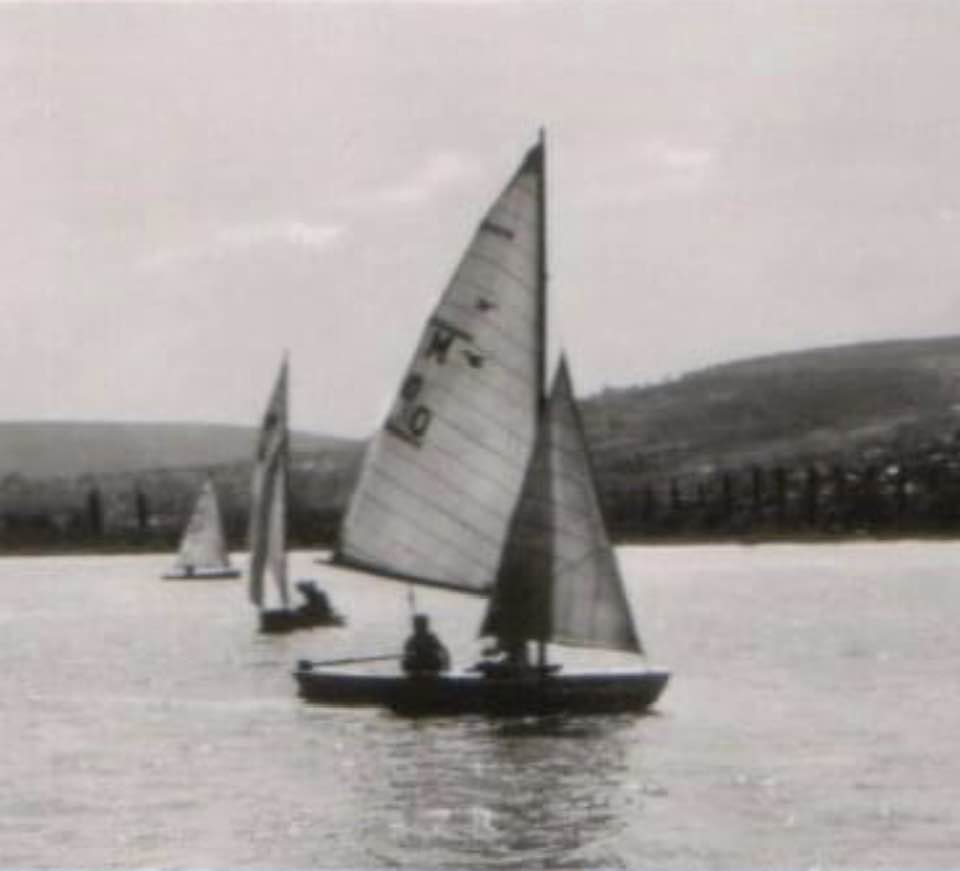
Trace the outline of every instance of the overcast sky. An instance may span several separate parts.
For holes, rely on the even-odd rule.
[[[960,333],[960,3],[904,2],[725,2],[531,2],[0,6],[0,419],[184,420],[255,423],[285,347],[291,354],[293,423],[301,429],[362,436],[379,424],[429,311],[445,285],[476,223],[544,124],[548,135],[552,346],[567,349],[578,391],[658,381],[707,364],[758,354],[853,341]]]

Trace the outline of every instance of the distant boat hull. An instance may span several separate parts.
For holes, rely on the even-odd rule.
[[[241,571],[234,569],[196,569],[192,573],[178,572],[171,572],[163,575],[162,580],[182,580],[186,581],[197,580],[220,580],[235,579],[241,577]]]
[[[340,615],[335,613],[326,615],[316,615],[304,612],[298,609],[271,609],[260,612],[259,631],[263,634],[281,634],[302,629],[342,626],[347,621]]]
[[[522,676],[488,676],[475,672],[453,672],[430,676],[378,675],[343,669],[316,669],[302,662],[293,675],[299,686],[300,696],[307,701],[330,705],[381,706],[406,715],[484,714],[504,716],[561,713],[591,714],[644,711],[656,702],[669,680],[670,672],[661,669],[556,672],[550,673],[533,672]]]

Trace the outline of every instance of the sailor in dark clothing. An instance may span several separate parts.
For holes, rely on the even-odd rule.
[[[402,665],[404,671],[410,674],[438,673],[449,669],[450,659],[448,651],[435,634],[430,631],[427,616],[418,614],[413,617],[413,633],[405,644]]]
[[[484,659],[471,669],[478,671],[490,677],[512,677],[523,676],[534,672],[529,659],[526,640],[514,640],[498,639],[495,644],[483,650]]]
[[[320,589],[311,581],[300,581],[295,585],[304,598],[304,602],[299,609],[302,614],[312,617],[327,619],[334,615],[326,593]]]

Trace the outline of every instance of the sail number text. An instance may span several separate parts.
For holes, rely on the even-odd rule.
[[[419,448],[433,420],[433,411],[425,402],[422,395],[425,382],[425,375],[415,370],[411,370],[401,386],[399,396],[385,428],[390,432]],[[422,343],[419,358],[437,365],[444,366],[450,361],[454,346],[457,341],[470,345],[473,340],[471,334],[441,319],[435,318],[430,321]],[[464,348],[463,357],[471,367],[480,368],[484,356]]]

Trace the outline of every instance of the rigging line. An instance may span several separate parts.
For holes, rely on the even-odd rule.
[[[534,254],[536,250],[536,216],[528,216],[524,210],[507,207],[495,209],[496,214],[487,216],[478,226],[467,248],[476,246],[487,247],[497,251],[508,253],[518,259],[523,256]]]
[[[516,432],[504,429],[514,441],[523,447],[523,453],[518,456],[517,452],[509,452],[501,450],[490,444],[481,440],[472,432],[456,424],[445,416],[437,415],[435,419],[446,427],[452,433],[464,441],[506,464],[511,470],[515,470],[517,466],[525,465],[527,451],[529,451],[533,436],[526,437]],[[462,465],[463,454],[440,448],[438,436],[434,436],[429,443],[429,447],[454,459]],[[486,479],[492,482],[499,479],[492,477]],[[386,428],[380,432],[391,433]]]
[[[568,574],[577,571],[588,560],[592,560],[595,556],[608,557],[608,550],[603,544],[598,545],[572,558],[567,558],[562,560],[558,560],[557,569],[558,574]]]
[[[470,262],[475,262],[483,264],[489,267],[494,273],[504,275],[521,287],[525,289],[529,287],[524,277],[518,274],[501,262],[483,253],[471,249],[466,252],[461,263],[461,268],[465,268],[469,266]]]
[[[394,539],[388,539],[386,544],[395,544],[410,555],[409,559],[400,558],[400,560],[419,567],[408,570],[391,566],[383,555],[377,554],[363,547],[353,546],[341,553],[339,564],[407,582],[421,582],[444,588],[483,593],[490,588],[492,571],[489,566],[480,566],[485,579],[479,583],[457,582],[448,579],[467,576],[464,566],[433,560],[416,549]]]
[[[505,470],[504,474],[509,476],[512,481],[517,472],[518,467],[525,468],[535,437],[531,425],[530,432],[522,433],[511,427],[502,427],[500,434],[508,438],[516,446],[512,449],[483,440],[475,431],[463,427],[445,414],[437,414],[433,419],[446,428],[446,437],[443,430],[435,430],[429,441],[415,449],[419,452],[422,448],[425,457],[434,452],[450,458],[456,465],[472,476],[491,483],[497,483],[501,486],[511,483],[498,476],[490,475],[485,467],[476,466],[464,461],[464,456],[486,456],[496,460]],[[437,472],[418,461],[407,460],[411,465],[433,477]],[[395,445],[397,441],[380,439],[383,450],[389,450],[385,445]],[[380,432],[383,436],[395,434],[386,427]],[[445,445],[445,441],[452,443],[449,447]],[[481,419],[484,425],[489,419]]]
[[[419,575],[390,568],[376,561],[364,561],[348,555],[336,562],[336,566],[353,571],[375,574],[382,578],[409,583],[434,587],[439,589],[452,590],[460,593],[488,597],[491,588],[489,582],[478,585],[460,584],[449,580]]]
[[[602,586],[598,584],[593,586],[592,594],[589,598],[589,616],[587,622],[593,631],[598,627],[600,608],[603,598],[612,595],[619,603],[618,618],[615,622],[633,638],[638,648],[642,650],[634,619],[621,574],[615,560],[605,548],[597,547],[574,562],[557,566],[558,576],[567,577],[578,572],[585,563],[595,557],[606,558],[609,583]],[[578,616],[585,616],[580,606]]]
[[[416,460],[410,460],[409,465],[428,476],[429,480],[440,482],[449,491],[459,498],[470,497],[474,488],[466,489],[455,482]],[[499,477],[487,475],[478,475],[483,481],[496,487],[503,496],[512,500],[516,498],[516,490]],[[463,453],[445,449],[434,442],[431,448],[437,453],[455,460],[462,466],[466,466]],[[498,509],[479,499],[471,499],[471,504],[481,507],[498,516],[503,516],[505,512]],[[520,468],[517,463],[514,468]]]
[[[411,554],[417,562],[429,565],[431,561],[431,557],[419,549],[409,544],[407,540],[402,540],[390,537],[380,536],[381,540]],[[387,569],[382,564],[382,557],[367,549],[362,546],[352,545],[352,553],[357,560],[363,562],[372,569],[379,566],[383,570]]]
[[[525,170],[521,168],[502,191],[490,211],[492,211],[510,199],[509,194],[514,193],[520,194],[539,203],[539,186],[537,179],[541,173],[537,170]]]
[[[421,376],[425,389],[448,397],[461,407],[467,409],[480,409],[481,413],[488,415],[492,411],[507,415],[516,413],[513,406],[520,405],[531,396],[534,379],[532,372],[508,368],[488,352],[482,352],[486,358],[481,365],[488,370],[486,374],[452,370],[445,372],[430,371],[425,363],[421,366],[416,358],[408,368],[408,373]],[[483,398],[504,401],[495,409],[484,408]]]
[[[532,337],[537,318],[532,310],[534,303],[532,298],[520,298],[476,281],[462,280],[457,290],[460,297],[467,291],[478,296],[486,295],[495,298],[486,301],[496,307],[500,316],[477,312],[476,303],[458,299],[446,299],[436,307],[436,311],[443,312],[453,309],[457,316],[469,321],[475,337],[479,334],[476,345],[498,342],[505,347],[525,349],[529,343],[522,340],[526,336]],[[526,293],[527,288],[520,288],[521,292]]]
[[[515,406],[523,406],[531,396],[534,379],[532,372],[509,368],[501,363],[495,355],[486,357],[481,365],[489,370],[486,376],[477,374],[471,382],[464,382],[461,375],[455,372],[431,375],[414,360],[407,372],[422,377],[426,389],[449,397],[463,408],[470,409],[477,408],[487,416],[493,411],[500,415],[516,414]],[[492,400],[503,400],[502,404],[493,410],[485,408],[482,399],[488,397]]]
[[[470,277],[471,273],[488,276],[492,271],[498,278],[507,277],[511,286],[523,289],[530,289],[530,281],[536,282],[536,275],[527,276],[526,271],[531,265],[526,258],[517,256],[507,258],[501,257],[502,251],[496,249],[488,251],[483,249],[491,246],[473,244],[464,253],[444,287],[440,302],[444,301],[455,288],[466,281],[476,284],[482,280],[478,277]]]
[[[495,538],[486,530],[464,519],[461,514],[451,512],[449,504],[445,502],[440,503],[421,494],[406,482],[380,469],[375,468],[372,472],[389,485],[409,502],[413,502],[427,507],[454,524],[461,527],[474,537],[484,542],[492,548],[498,548],[500,544],[499,537]],[[429,529],[430,536],[439,541],[444,541],[441,537],[432,534],[435,527],[432,525],[424,530]],[[509,519],[506,512],[501,517],[505,524]]]
[[[416,614],[416,604],[415,589],[413,583],[408,584],[408,601],[411,618],[413,618]]]
[[[480,427],[488,427],[491,420],[498,417],[495,411],[485,409],[479,402],[471,402],[463,397],[462,391],[453,389],[438,380],[432,380],[429,385],[429,391],[440,395],[456,408],[438,410],[434,419],[442,421],[452,431],[459,433],[467,440],[493,453],[495,448],[477,436],[474,428],[467,428],[455,422],[455,416],[449,413],[455,411],[468,412],[476,418]],[[524,444],[530,440],[530,436],[506,425],[506,420],[498,421],[499,435],[506,436],[519,443]],[[512,394],[493,389],[487,391],[495,397],[506,398],[519,407],[520,403],[515,400]],[[518,416],[515,410],[513,416]]]
[[[538,533],[554,534],[558,537],[563,536],[570,542],[588,542],[592,544],[596,540],[595,536],[591,535],[580,528],[574,528],[567,525],[557,525],[550,521],[540,522],[526,519],[519,522],[520,528],[534,535]]]
[[[534,380],[523,367],[534,354],[535,349],[532,343],[528,343],[509,336],[502,330],[499,336],[482,335],[485,332],[490,333],[490,329],[483,327],[479,331],[482,337],[472,345],[483,355],[483,366],[495,369],[508,376],[512,382],[528,383]],[[416,360],[422,355],[417,355]]]
[[[530,310],[535,303],[533,295],[524,296],[519,293],[512,293],[508,290],[504,291],[470,277],[461,275],[456,277],[458,287],[480,294],[496,295],[497,299],[493,301],[500,312],[505,313],[508,317],[498,318],[485,314],[480,314],[475,306],[453,298],[443,299],[438,304],[437,309],[448,307],[460,309],[476,324],[482,324],[484,328],[498,331],[506,337],[512,337],[503,324],[511,318],[523,321],[524,331],[536,320]],[[522,286],[520,291],[526,291],[528,287]],[[521,305],[522,301],[531,305]]]
[[[500,545],[500,538],[493,538],[487,531],[467,522],[461,517],[447,510],[447,506],[439,505],[434,502],[419,495],[408,486],[379,469],[374,469],[373,473],[383,479],[404,497],[408,497],[405,501],[412,501],[428,507],[450,521],[461,527],[473,537],[494,550],[498,549]],[[436,534],[434,525],[426,526],[417,522],[406,516],[403,521],[413,526],[421,528],[428,537],[440,543],[447,544],[448,540]],[[376,499],[387,510],[395,510],[383,499]],[[368,493],[364,493],[365,498],[374,498]],[[465,552],[465,556],[472,559],[472,554]],[[484,564],[479,560],[473,559],[478,564]]]
[[[513,226],[528,228],[535,227],[539,216],[537,206],[539,202],[538,191],[529,192],[525,185],[517,186],[516,190],[522,190],[529,201],[531,192],[535,201],[532,209],[528,202],[521,202],[519,197],[501,196],[491,207],[482,221],[481,225],[501,216],[513,219]],[[498,219],[494,223],[502,223]]]

